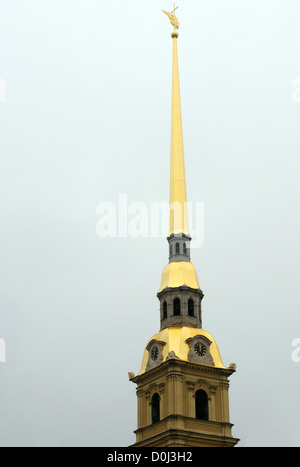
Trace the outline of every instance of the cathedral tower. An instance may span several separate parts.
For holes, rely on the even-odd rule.
[[[161,284],[157,296],[160,303],[160,331],[150,339],[146,346],[140,371],[137,376],[130,375],[130,380],[137,385],[138,421],[135,446],[140,447],[233,447],[239,441],[232,436],[229,414],[229,377],[235,370],[235,365],[224,366],[217,344],[212,335],[202,328],[202,314],[201,303],[204,295],[200,288],[197,273],[190,259],[190,238],[188,226],[186,185],[181,110],[177,45],[179,24],[175,14],[175,9],[170,13],[166,12],[174,28],[171,34],[173,45],[171,136],[170,193],[170,227],[168,239],[169,249],[169,262],[162,272]]]

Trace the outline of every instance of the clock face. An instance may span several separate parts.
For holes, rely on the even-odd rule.
[[[202,356],[204,356],[205,355],[207,351],[206,346],[198,342],[194,345],[194,349],[197,354],[197,355]]]
[[[155,360],[153,361],[157,360],[159,354],[159,350],[157,346],[156,346],[152,348],[151,355],[152,360]]]

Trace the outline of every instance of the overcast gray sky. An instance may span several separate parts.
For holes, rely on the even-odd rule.
[[[159,330],[159,303],[156,297],[162,270],[169,258],[165,238],[98,238],[96,207],[106,200],[118,204],[119,194],[126,194],[129,202],[169,201],[169,173],[172,39],[170,25],[160,8],[171,9],[172,1],[118,0],[1,0],[0,31],[1,282],[0,338],[6,341],[7,362],[0,364],[0,446],[126,446],[135,442],[136,410],[135,386],[128,381],[127,371],[139,371],[146,342]],[[239,446],[300,446],[300,363],[292,362],[292,341],[300,336],[299,283],[300,53],[300,0],[178,0],[180,24],[179,57],[188,200],[205,204],[205,237],[203,246],[191,251],[205,297],[203,301],[203,326],[217,340],[224,363],[237,362],[237,372],[231,377],[230,404],[234,436],[242,439]]]

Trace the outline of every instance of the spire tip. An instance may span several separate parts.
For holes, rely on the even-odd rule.
[[[170,12],[163,10],[162,11],[168,16],[171,23],[174,28],[174,31],[179,29],[180,25],[180,24],[176,16],[175,17],[175,12],[178,8],[178,6],[176,7],[174,2],[174,8],[172,12]]]

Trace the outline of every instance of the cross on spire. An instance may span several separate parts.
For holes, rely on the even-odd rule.
[[[176,13],[174,12],[178,9],[178,5],[176,8],[175,3],[173,3],[173,11],[170,13],[173,15]]]

